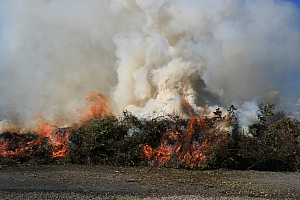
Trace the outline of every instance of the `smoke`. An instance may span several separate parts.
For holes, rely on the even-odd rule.
[[[297,89],[299,83],[300,49],[300,13],[298,8],[290,2],[278,0],[209,0],[182,0],[129,0],[125,1],[119,0],[43,0],[11,1],[1,0],[0,14],[0,118],[16,119],[29,124],[38,112],[47,120],[52,120],[57,116],[65,116],[66,121],[76,119],[77,109],[84,106],[83,98],[90,91],[98,91],[108,96],[112,113],[119,114],[126,109],[139,116],[156,116],[161,114],[174,113],[183,114],[181,103],[184,98],[194,108],[195,112],[201,112],[201,106],[214,106],[227,107],[232,103],[246,109],[247,113],[249,107],[256,109],[250,102],[267,102],[279,104],[281,108],[288,109],[300,99],[300,95],[292,91]],[[257,111],[252,109],[251,115]]]

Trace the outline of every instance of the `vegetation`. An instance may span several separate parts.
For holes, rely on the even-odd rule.
[[[201,165],[188,165],[198,169],[217,169],[222,168],[244,170],[250,169],[257,170],[286,171],[300,171],[300,122],[285,116],[283,112],[274,113],[275,105],[271,104],[260,104],[259,109],[257,113],[258,121],[249,127],[249,134],[244,134],[239,131],[238,117],[235,113],[235,109],[233,105],[229,108],[229,119],[232,129],[226,136],[224,132],[220,132],[217,126],[212,125],[216,121],[224,119],[219,117],[209,119],[205,118],[206,125],[191,124],[189,119],[181,119],[177,116],[167,116],[150,120],[140,119],[125,111],[121,117],[117,117],[113,115],[107,115],[101,118],[94,118],[76,129],[71,130],[69,140],[73,142],[69,146],[67,154],[63,157],[52,158],[50,153],[52,149],[46,138],[39,139],[40,143],[31,143],[31,141],[36,140],[39,135],[31,133],[22,134],[7,132],[0,134],[0,162],[1,165],[6,165],[25,162],[66,164],[70,163],[83,164],[98,164],[120,166],[130,166],[147,165],[151,164],[160,165],[160,162],[154,162],[155,157],[145,156],[144,147],[159,148],[161,144],[166,138],[166,133],[172,130],[176,132],[176,136],[168,136],[166,145],[173,146],[179,142],[177,141],[182,139],[181,145],[172,152],[181,156],[176,158],[171,155],[169,162],[162,162],[161,166],[192,168],[182,163],[187,156],[182,153],[187,152],[196,147],[192,146],[202,141],[208,144],[202,152],[203,159],[193,159],[197,161],[201,160]],[[6,155],[1,152],[5,151],[14,150],[21,147],[25,149],[13,155]],[[187,126],[192,126],[192,132],[186,133]],[[9,140],[9,146],[2,145]],[[160,155],[156,151],[154,155]],[[188,156],[194,156],[192,152]],[[185,139],[189,136],[189,140]],[[149,157],[152,159],[150,163]]]
[[[83,164],[103,164],[123,166],[141,165],[145,163],[139,158],[139,149],[141,145],[148,141],[150,142],[155,139],[155,132],[153,126],[157,125],[154,123],[145,123],[129,113],[124,112],[124,116],[118,119],[118,118],[112,115],[108,115],[101,119],[94,119],[84,125],[77,130],[73,130],[70,139],[75,145],[74,149],[70,150],[69,157],[72,163]]]
[[[219,143],[214,145],[211,159],[207,160],[208,169],[215,169],[219,168],[247,170],[248,169],[275,171],[300,171],[300,122],[285,116],[286,115],[282,112],[273,113],[276,105],[270,104],[265,104],[267,105],[260,104],[257,116],[258,116],[259,121],[249,127],[251,135],[241,134],[235,127],[232,137]]]

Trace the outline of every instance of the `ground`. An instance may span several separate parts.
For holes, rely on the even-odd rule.
[[[88,165],[34,165],[23,165],[11,167],[0,166],[0,199],[127,199],[139,199],[143,198],[150,199],[255,199],[300,199],[300,172],[274,172],[242,171],[224,170],[204,171],[177,169],[146,167],[115,167]]]

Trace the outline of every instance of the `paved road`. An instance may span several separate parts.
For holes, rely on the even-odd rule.
[[[133,199],[143,198],[150,199],[239,199],[300,199],[300,173],[296,172],[292,173],[272,172],[242,171],[227,171],[223,170],[209,171],[181,170],[161,168],[133,167],[129,168],[97,166],[80,166],[76,165],[64,166],[29,166],[24,165],[16,167],[0,169],[0,199],[116,199],[129,196]]]

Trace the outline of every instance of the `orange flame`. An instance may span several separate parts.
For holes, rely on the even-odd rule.
[[[30,149],[34,144],[36,149],[40,149],[45,143],[46,140],[48,145],[52,146],[50,154],[52,158],[64,157],[68,151],[68,147],[70,134],[70,127],[62,127],[58,126],[58,123],[50,124],[46,123],[41,114],[36,115],[37,122],[36,128],[37,138],[26,138],[26,133],[24,137],[18,137],[21,135],[16,133],[16,127],[11,125],[5,127],[10,129],[5,131],[14,139],[4,138],[0,138],[0,156],[15,156],[20,155],[32,149]],[[80,117],[80,122],[83,123],[88,121],[94,118],[100,118],[109,112],[109,110],[105,99],[103,95],[99,93],[93,92],[89,92],[85,98],[85,103],[88,107],[86,110],[82,109],[78,110]],[[64,121],[63,115],[55,119],[58,121]],[[77,126],[75,124],[71,126]]]
[[[6,138],[8,139],[2,138],[0,140],[0,156],[4,157],[7,156],[16,156],[21,155],[30,150],[33,145],[37,145],[39,150],[41,148],[44,139],[47,139],[48,145],[51,145],[52,148],[50,154],[51,158],[64,157],[68,149],[69,133],[68,128],[56,128],[46,124],[47,123],[40,123],[37,130],[38,134],[35,138],[29,138],[31,139],[25,138],[26,134],[19,134],[11,132],[5,132],[11,135],[12,139]]]
[[[69,127],[67,127],[61,128],[49,125],[43,122],[42,122],[38,124],[38,132],[43,138],[47,138],[49,143],[52,147],[51,156],[52,158],[63,157],[67,152],[68,148],[69,136],[70,134]]]
[[[6,150],[8,146],[8,141],[4,139],[1,138],[0,141],[0,156],[6,156],[8,153]]]
[[[215,127],[208,124],[208,121],[212,123],[216,123],[214,118],[209,119],[209,118],[199,116],[195,116],[193,111],[191,107],[187,102],[188,101],[183,101],[183,106],[185,111],[190,115],[190,119],[188,121],[186,125],[181,121],[179,120],[174,123],[168,122],[163,132],[162,137],[160,143],[157,147],[152,147],[148,144],[144,145],[141,150],[142,152],[142,157],[147,159],[150,165],[158,164],[173,165],[182,165],[187,168],[192,168],[199,167],[203,162],[210,154],[210,146],[211,144],[227,137],[227,133],[224,132]]]
[[[103,94],[93,91],[91,92],[89,92],[87,96],[85,98],[85,103],[88,107],[88,109],[78,109],[78,110],[80,117],[81,122],[85,122],[89,121],[94,118],[101,118],[105,115],[109,113],[109,109]]]
[[[2,138],[0,140],[0,156],[4,157],[5,156],[12,156],[19,155],[25,152],[25,151],[29,151],[32,146],[33,145],[37,143],[38,142],[34,140],[37,138],[33,138],[23,137],[27,135],[23,134],[18,134],[10,132],[5,132],[5,134],[9,137],[13,138],[14,139]]]

